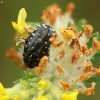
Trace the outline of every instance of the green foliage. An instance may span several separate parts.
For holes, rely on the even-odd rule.
[[[16,37],[16,42],[19,42],[20,41],[20,37]]]
[[[99,67],[100,65],[100,51],[96,53],[91,60],[91,61],[93,65],[93,67]],[[97,33],[92,34],[89,39],[89,42],[87,44],[88,48],[91,48],[92,47],[93,37],[97,37],[98,41],[100,41],[100,37],[99,32],[95,32]],[[92,77],[90,78],[86,81],[85,82],[89,83],[93,82],[98,83],[100,83],[100,76],[96,76],[98,77]]]
[[[40,79],[38,75],[36,74],[30,74],[29,72],[25,72],[25,76],[20,79],[19,79],[13,83],[17,83],[23,80],[27,81],[31,80],[35,82],[38,82]]]
[[[88,48],[92,47],[93,37],[97,37],[97,38],[100,42],[100,37],[99,32],[96,32],[90,36],[89,41],[88,43],[87,41],[87,44]]]
[[[87,20],[85,19],[81,19],[76,23],[76,27],[78,32],[82,30],[83,30],[82,25],[86,25],[87,24]]]
[[[94,67],[98,67],[100,64],[100,52],[97,52],[93,57],[91,60],[91,62],[92,62]],[[97,37],[97,38],[100,42],[100,37],[99,32],[95,32],[97,33],[92,34],[89,39],[89,42],[87,44],[88,48],[91,48],[92,47],[93,37]]]
[[[96,53],[91,60],[91,62],[92,62],[94,67],[96,67],[100,66],[100,51]]]
[[[95,76],[97,77],[92,77],[85,81],[87,83],[95,82],[96,83],[100,83],[100,76]]]
[[[72,25],[70,21],[67,26],[67,27],[71,27]]]

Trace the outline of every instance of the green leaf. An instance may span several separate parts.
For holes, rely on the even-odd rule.
[[[78,32],[82,30],[83,30],[82,25],[86,25],[87,24],[87,20],[85,19],[81,19],[76,23],[76,27]]]
[[[22,78],[15,81],[14,83],[18,83],[22,80],[30,81],[28,80],[30,80],[35,82],[40,80],[39,76],[35,74],[29,74],[29,72],[25,72],[25,77],[22,77]]]
[[[72,25],[70,21],[67,26],[67,27],[71,27]]]
[[[16,37],[16,42],[19,42],[20,38],[21,37]]]
[[[96,53],[91,60],[91,61],[93,65],[93,67],[97,67],[100,66],[100,51]]]
[[[100,76],[96,76],[98,77],[92,77],[85,81],[87,83],[95,82],[96,83],[100,83]]]
[[[90,37],[88,42],[87,43],[88,48],[92,47],[93,37],[97,37],[97,38],[100,42],[100,37],[99,32],[95,32],[97,33],[92,34]]]

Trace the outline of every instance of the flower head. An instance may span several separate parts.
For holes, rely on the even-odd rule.
[[[30,25],[25,22],[25,20],[27,16],[26,12],[24,8],[21,9],[19,13],[17,24],[14,22],[12,22],[14,28],[22,34],[22,38],[21,36],[19,40],[20,40],[17,44],[21,43],[24,47],[23,52],[24,57],[24,61],[26,65],[30,65],[31,63],[33,70],[32,68],[33,73],[26,73],[26,76],[19,80],[17,81],[20,82],[16,85],[10,90],[8,89],[9,91],[13,91],[13,98],[16,100],[20,99],[25,100],[31,99],[34,100],[77,100],[77,97],[78,93],[87,94],[85,95],[91,96],[89,95],[94,95],[94,91],[96,83],[92,82],[90,87],[86,87],[84,83],[90,79],[100,75],[100,68],[95,68],[91,60],[94,56],[100,49],[100,42],[99,42],[97,37],[92,37],[95,35],[92,35],[93,31],[93,27],[89,24],[83,25],[82,26],[80,30],[77,29],[77,25],[76,25],[71,17],[74,7],[75,7],[73,3],[70,3],[67,8],[67,12],[63,14],[61,8],[56,4],[50,6],[46,8],[43,12],[42,20],[43,20],[45,24],[39,25],[38,27],[32,30],[31,29],[32,27],[30,23]],[[2,92],[0,93],[5,94],[5,92],[3,88],[1,88]],[[88,45],[89,41],[91,44],[90,48]],[[12,94],[9,94],[11,98],[12,98]],[[30,35],[31,30],[33,33],[31,34]],[[44,25],[48,24],[51,26]],[[56,31],[53,30],[54,27]],[[34,66],[36,68],[33,68],[33,64]],[[43,52],[39,52],[42,51],[43,49]],[[50,37],[48,36],[51,35]]]

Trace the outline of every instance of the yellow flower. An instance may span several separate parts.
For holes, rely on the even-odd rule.
[[[77,100],[78,90],[75,89],[70,95],[70,100]]]
[[[10,98],[7,94],[2,84],[0,82],[0,100],[10,100]]]
[[[6,95],[6,92],[2,84],[0,82],[0,93],[3,93],[1,94]]]
[[[24,8],[23,8],[19,11],[17,23],[13,22],[12,23],[13,26],[15,30],[19,32],[24,38],[27,38],[29,35],[25,30],[24,28],[26,27],[27,29],[28,26],[25,21],[25,20],[27,16],[27,14]]]
[[[38,88],[40,90],[48,86],[48,83],[46,81],[42,80],[41,80],[37,83],[41,86]]]
[[[70,100],[70,95],[69,94],[65,94],[65,93],[61,95],[62,100]]]
[[[43,96],[36,99],[37,100],[50,100],[45,96]]]
[[[21,95],[18,94],[14,95],[14,100],[20,100],[20,96]]]
[[[70,40],[74,37],[75,34],[74,33],[72,30],[63,29],[59,29],[60,34],[67,40],[69,41]]]
[[[78,90],[75,89],[72,93],[68,94],[65,93],[61,95],[61,99],[64,100],[77,100]]]

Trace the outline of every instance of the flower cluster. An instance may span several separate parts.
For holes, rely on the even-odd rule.
[[[100,49],[100,43],[98,40],[97,33],[92,35],[93,31],[93,27],[89,24],[83,25],[79,31],[74,21],[71,19],[71,15],[75,6],[72,2],[67,7],[67,13],[63,14],[60,8],[57,4],[54,4],[46,8],[47,9],[43,11],[43,14],[42,19],[44,23],[52,26],[56,31],[56,33],[53,33],[51,38],[49,40],[51,44],[49,48],[49,56],[43,56],[40,60],[38,66],[34,66],[36,67],[31,70],[34,73],[26,73],[25,77],[22,78],[18,80],[14,87],[6,89],[6,91],[3,87],[1,83],[0,86],[0,96],[1,100],[12,100],[10,99],[17,100],[77,100],[77,97],[78,93],[86,94],[88,96],[94,95],[94,89],[96,84],[93,80],[90,85],[90,87],[85,87],[85,82],[89,80],[91,78],[98,77],[100,74],[100,68],[98,68],[94,67],[91,61],[92,58],[97,54]],[[12,22],[14,29],[21,33],[21,36],[17,42],[17,45],[21,44],[23,49],[26,39],[33,33],[36,28],[36,26],[32,23],[26,23],[25,20],[27,14],[24,8],[22,8],[19,12],[18,19],[18,23]]]

